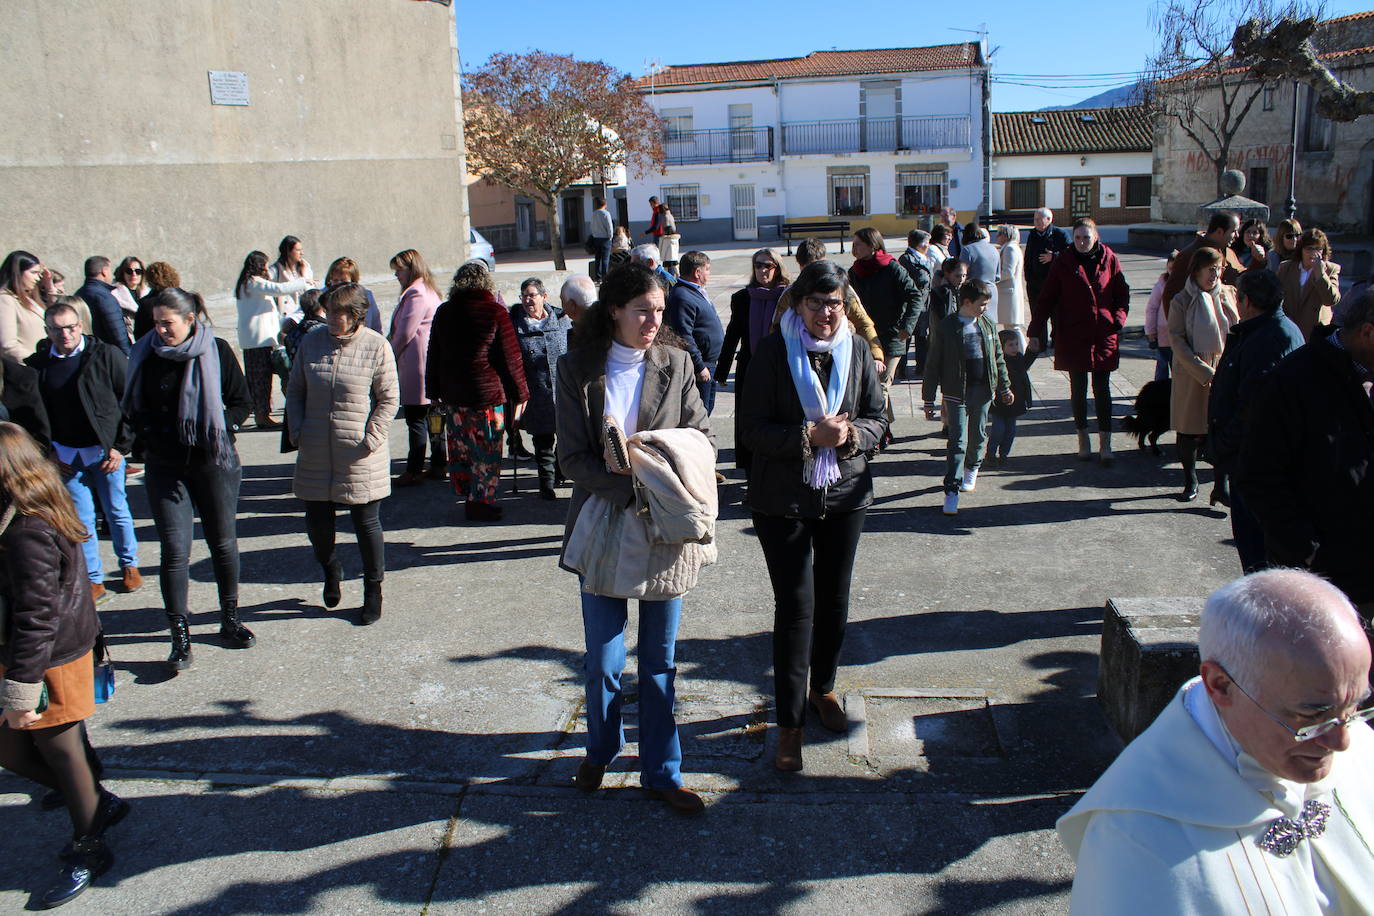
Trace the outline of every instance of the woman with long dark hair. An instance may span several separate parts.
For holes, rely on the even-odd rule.
[[[629,507],[635,504],[635,483],[616,443],[640,431],[686,428],[711,436],[691,360],[685,350],[668,342],[674,336],[662,326],[666,291],[656,274],[642,265],[632,264],[610,270],[599,289],[599,300],[578,320],[575,347],[560,360],[557,378],[557,433],[559,461],[573,486],[561,560],[565,569],[569,544],[584,507],[594,495],[612,506]],[[642,789],[680,813],[697,814],[705,809],[699,796],[682,786],[680,741],[674,717],[675,643],[682,603],[681,594],[639,598],[638,651],[639,675],[639,751]],[[608,764],[619,754],[623,743],[621,675],[624,667],[628,598],[592,593],[585,579],[580,594],[586,646],[585,681],[588,729],[587,753],[576,775],[576,786],[585,792],[598,789]],[[607,436],[611,423],[618,434]]]
[[[315,286],[313,270],[304,257],[302,241],[295,236],[287,235],[279,242],[279,258],[270,266],[269,279],[282,283],[303,278],[308,281],[307,286]],[[278,308],[284,317],[299,318],[299,292],[279,297]]]
[[[126,256],[119,264],[115,272],[115,287],[112,293],[119,303],[131,342],[134,340],[134,322],[138,309],[138,300],[148,290],[144,280],[145,268],[141,259],[133,256]]]
[[[39,342],[45,339],[44,311],[46,307],[41,288],[46,271],[38,257],[21,249],[9,253],[0,264],[0,352],[21,363],[33,354]]]
[[[46,459],[26,431],[8,422],[0,424],[0,590],[9,606],[0,645],[0,706],[5,711],[0,736],[0,767],[61,793],[72,824],[72,841],[60,852],[60,870],[51,886],[35,898],[41,909],[59,906],[83,892],[114,860],[104,841],[104,831],[128,814],[129,805],[99,785],[99,761],[86,739],[84,721],[94,713],[93,649],[100,629],[80,545],[88,536],[54,464]],[[17,840],[10,845],[12,857],[23,844]]]
[[[138,301],[138,310],[134,319],[134,336],[137,341],[153,330],[152,303],[157,295],[165,289],[181,288],[181,279],[179,273],[172,265],[161,261],[156,261],[146,266],[144,277],[147,290]],[[207,321],[202,302],[201,311],[198,317]]]
[[[779,742],[774,765],[781,771],[801,770],[805,707],[814,707],[827,730],[845,732],[847,719],[834,691],[845,628],[853,566],[873,486],[868,464],[887,430],[883,390],[865,340],[850,331],[844,312],[848,283],[845,272],[831,261],[808,263],[790,289],[793,307],[784,317],[779,332],[764,339],[754,353],[736,427],[753,458],[747,499],[775,593],[773,657]]]
[[[261,429],[279,429],[281,425],[271,420],[271,403],[273,372],[271,356],[274,349],[280,345],[279,339],[284,317],[277,305],[278,297],[292,296],[309,288],[309,281],[300,277],[282,283],[268,279],[268,256],[263,252],[254,250],[247,255],[235,285],[239,343],[243,356],[244,369],[257,427]]]
[[[1112,415],[1111,373],[1119,367],[1120,335],[1128,316],[1130,290],[1115,252],[1100,242],[1095,221],[1082,217],[1073,224],[1073,246],[1055,258],[1036,302],[1032,303],[1032,322],[1028,332],[1028,354],[1041,351],[1048,320],[1054,318],[1054,369],[1069,373],[1072,414],[1077,434],[1079,460],[1090,461],[1092,456],[1087,417],[1087,397],[1090,378],[1098,427],[1099,460],[1105,467],[1115,462],[1111,447]]]
[[[331,609],[341,602],[342,567],[335,552],[335,519],[338,508],[350,510],[364,565],[364,602],[359,620],[363,626],[376,622],[382,614],[382,585],[385,569],[383,536],[379,513],[381,501],[391,493],[389,431],[399,403],[396,362],[384,337],[363,326],[368,304],[358,285],[344,284],[332,287],[321,297],[329,328],[305,336],[298,345],[287,392],[289,436],[299,449],[292,492],[305,502],[308,536],[324,575],[323,604]]]
[[[884,397],[888,399],[897,367],[907,348],[907,342],[914,332],[924,303],[918,290],[903,266],[886,252],[884,237],[874,227],[866,227],[854,232],[851,244],[855,260],[849,271],[849,281],[872,320],[883,348],[886,367],[882,380]],[[889,400],[886,414],[890,424],[894,416]],[[892,440],[890,426],[884,433],[888,442]]]
[[[256,636],[240,622],[238,610],[239,558],[236,531],[236,514],[242,470],[233,435],[252,410],[246,380],[231,347],[198,317],[205,309],[199,295],[174,287],[158,292],[150,302],[155,331],[137,341],[131,354],[123,407],[144,447],[146,490],[161,549],[160,586],[173,644],[167,663],[173,674],[191,666],[192,654],[188,620],[189,558],[195,515],[199,515],[212,562],[220,606],[220,641],[230,648],[250,648]]]

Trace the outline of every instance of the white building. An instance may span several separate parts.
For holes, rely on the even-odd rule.
[[[961,221],[987,208],[987,67],[978,43],[917,48],[815,52],[800,58],[666,67],[638,81],[649,102],[665,121],[665,171],[627,179],[632,233],[643,233],[651,194],[670,203],[685,249],[699,243],[735,239],[776,240],[782,222],[845,219],[854,229],[873,225],[886,235],[902,235],[924,216],[948,203],[960,211]]]
[[[1028,222],[1030,212],[1044,205],[1062,215],[1061,226],[1083,216],[1102,224],[1149,221],[1152,188],[1154,119],[1140,106],[1099,109],[1074,109],[993,113],[992,118],[993,155],[991,193],[993,216]]]

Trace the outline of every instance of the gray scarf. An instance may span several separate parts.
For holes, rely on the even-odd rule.
[[[221,389],[220,358],[213,330],[197,320],[189,337],[176,346],[167,346],[156,332],[144,335],[132,348],[122,408],[127,416],[132,416],[145,407],[142,379],[142,371],[151,354],[173,362],[191,362],[183,377],[177,407],[176,425],[179,439],[183,444],[208,450],[215,465],[226,469],[234,467],[237,455],[227,429]]]

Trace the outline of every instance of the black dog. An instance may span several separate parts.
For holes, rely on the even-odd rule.
[[[1171,428],[1170,406],[1172,383],[1170,379],[1150,381],[1142,387],[1135,401],[1135,415],[1125,417],[1122,422],[1123,429],[1137,437],[1139,448],[1143,450],[1148,436],[1154,455],[1164,454],[1158,444],[1159,437]]]

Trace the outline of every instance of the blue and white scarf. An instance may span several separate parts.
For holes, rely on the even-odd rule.
[[[852,335],[843,324],[832,339],[823,341],[815,338],[807,331],[800,315],[794,310],[788,310],[779,325],[786,345],[788,367],[806,418],[812,424],[839,413],[844,398],[852,354]],[[803,465],[803,481],[816,490],[835,484],[840,478],[836,449],[832,447],[816,449]],[[807,356],[807,352],[830,352],[832,364],[827,385],[824,390]]]

